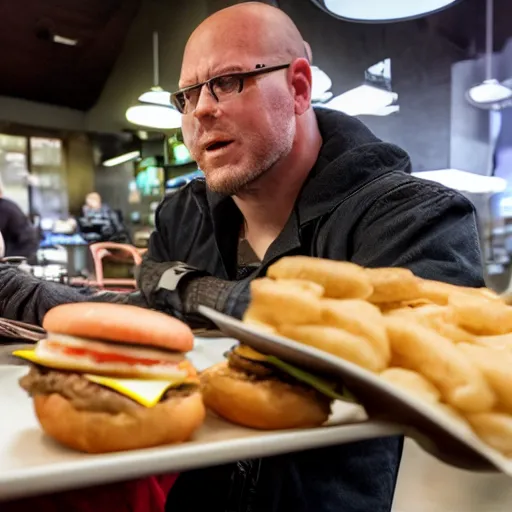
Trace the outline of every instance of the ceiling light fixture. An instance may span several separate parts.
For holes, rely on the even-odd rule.
[[[182,115],[170,104],[170,93],[162,88],[158,85],[159,81],[158,32],[153,32],[153,56],[154,86],[148,91],[139,96],[137,104],[127,109],[126,114],[127,121],[140,126],[155,128],[163,130],[181,128]]]
[[[58,35],[59,34],[54,34],[53,37],[53,42],[55,43],[64,45],[69,46],[75,46],[80,42],[76,39],[74,39]]]
[[[325,106],[332,109],[340,111],[352,116],[365,115],[372,115],[391,105],[399,96],[395,93],[384,90],[368,85],[364,84],[335,97],[326,103]]]
[[[500,110],[504,108],[512,106],[512,90],[505,83],[501,83],[492,77],[493,36],[493,0],[487,0],[486,5],[486,42],[485,65],[485,80],[481,83],[470,88],[466,93],[466,97],[470,104],[476,107],[487,110]]]
[[[102,165],[106,167],[112,167],[135,160],[141,157],[141,152],[137,150],[120,155],[104,161]]]
[[[365,78],[363,84],[355,88],[341,94],[324,103],[325,107],[340,111],[352,116],[367,115],[383,116],[391,114],[398,111],[399,107],[396,103],[398,99],[398,94],[392,91],[391,84],[391,60],[388,58],[373,65],[365,71]]]
[[[323,103],[328,100],[333,96],[333,93],[329,91],[332,86],[332,81],[330,77],[322,70],[316,66],[311,66],[312,78],[312,86],[311,101],[314,103]]]
[[[460,0],[356,0],[310,0],[317,6],[333,16],[346,21],[369,23],[376,23],[401,21],[420,17],[445,9]]]

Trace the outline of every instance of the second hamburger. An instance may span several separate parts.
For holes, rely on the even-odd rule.
[[[262,354],[243,344],[233,348],[227,355],[228,361],[213,366],[201,373],[200,378],[205,405],[219,415],[234,423],[253,428],[268,430],[312,427],[321,425],[326,422],[331,412],[331,405],[334,400],[355,401],[349,392],[327,380],[300,369],[276,357]]]

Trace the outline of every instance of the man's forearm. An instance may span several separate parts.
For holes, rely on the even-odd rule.
[[[122,294],[110,292],[99,292],[93,289],[85,288],[79,289],[56,283],[43,281],[14,267],[7,265],[0,265],[0,317],[41,325],[43,318],[47,311],[60,304],[79,302],[110,302],[135,305],[147,307],[147,303],[139,292],[128,294]]]
[[[181,262],[158,262],[146,257],[139,271],[138,280],[139,286],[150,307],[167,313],[186,321],[193,326],[200,326],[205,323],[205,319],[198,315],[198,306],[203,305],[236,317],[241,317],[247,306],[249,299],[249,280],[237,281],[229,281],[210,276],[199,270],[192,268]]]

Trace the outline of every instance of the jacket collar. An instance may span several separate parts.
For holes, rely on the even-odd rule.
[[[300,248],[300,228],[307,223],[327,213],[346,198],[353,194],[366,184],[387,173],[398,170],[410,172],[410,160],[406,152],[394,145],[382,142],[359,120],[341,113],[323,108],[314,108],[323,141],[322,147],[315,164],[299,195],[293,212],[283,230],[268,250],[263,263],[269,262],[288,253],[292,253]],[[223,196],[207,190],[208,201],[212,216],[216,240],[226,271],[232,274],[228,269],[236,269],[237,247],[242,215],[231,197]]]

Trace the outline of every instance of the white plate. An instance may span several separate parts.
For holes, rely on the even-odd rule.
[[[200,312],[214,322],[226,335],[237,339],[261,352],[278,357],[304,368],[336,378],[343,382],[362,403],[371,418],[402,425],[403,431],[427,451],[444,462],[467,470],[486,471],[494,471],[499,470],[512,476],[512,461],[485,444],[466,426],[458,422],[442,411],[422,401],[381,379],[375,374],[347,361],[317,349],[280,336],[263,333],[238,320],[205,307],[200,307]]]
[[[205,423],[190,442],[181,445],[103,455],[87,455],[64,448],[43,434],[34,415],[31,400],[18,385],[18,379],[28,371],[26,367],[0,366],[0,501],[10,499],[131,479],[156,474],[162,474],[215,465],[247,458],[262,457],[312,448],[353,442],[361,440],[398,434],[399,428],[380,422],[364,422],[302,430],[262,432],[233,425],[210,414]],[[191,358],[200,369],[220,360],[225,349],[233,345],[235,340],[198,340]],[[361,421],[361,411],[358,407],[341,405],[334,411],[331,422],[346,423]]]

